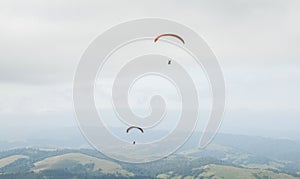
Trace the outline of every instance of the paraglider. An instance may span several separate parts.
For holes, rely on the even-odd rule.
[[[183,38],[178,35],[174,34],[160,34],[162,35],[158,35],[154,40],[154,42],[156,42],[162,37],[166,36],[170,36],[174,37],[178,39],[184,44],[185,44],[185,42]]]
[[[135,126],[130,126],[132,127],[127,128],[126,133],[128,133],[131,129],[135,128],[139,130],[143,133],[144,133],[143,129],[139,127]],[[134,140],[132,144],[135,145],[136,143]]]
[[[126,132],[128,133],[130,130],[134,128],[138,129],[143,133],[144,133],[143,129],[139,127],[135,126],[130,126],[132,127],[127,128]]]
[[[155,44],[161,37],[168,36],[174,37],[178,39],[184,44],[185,44],[185,42],[183,38],[178,35],[169,33],[170,34],[162,34],[157,36],[154,40]],[[134,126],[130,126],[132,127],[128,127],[126,130],[126,132],[127,134],[130,130],[135,129],[133,128],[140,130],[143,134],[144,132],[144,130],[140,127]],[[172,59],[168,60],[167,64],[170,65],[171,65],[171,60]],[[135,145],[136,143],[136,141],[133,141],[132,144]]]
[[[161,37],[168,36],[174,37],[178,39],[184,44],[185,44],[185,42],[183,38],[178,35],[174,34],[160,34],[162,35],[158,35],[154,40],[154,42],[157,42]],[[168,63],[168,65],[171,65],[171,60],[169,60]]]

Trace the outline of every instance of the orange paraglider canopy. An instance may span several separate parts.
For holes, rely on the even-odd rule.
[[[159,39],[160,38],[164,36],[170,36],[174,37],[178,39],[184,44],[185,44],[185,42],[183,38],[178,35],[174,34],[160,34],[162,35],[158,35],[154,40],[154,42],[157,42]]]

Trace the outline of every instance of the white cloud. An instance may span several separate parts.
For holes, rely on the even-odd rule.
[[[298,9],[300,1],[285,0],[261,0],[247,1],[235,0],[223,1],[219,0],[207,1],[136,1],[75,1],[68,0],[64,1],[20,1],[9,0],[0,2],[0,88],[0,113],[10,113],[15,114],[45,112],[54,111],[59,112],[72,110],[71,92],[73,76],[78,62],[82,53],[93,39],[102,32],[114,25],[128,20],[145,17],[159,17],[174,20],[189,26],[204,37],[219,59],[224,71],[227,87],[228,110],[246,109],[265,109],[271,111],[284,110],[286,114],[298,110],[300,98],[299,74],[300,58],[299,44],[300,40],[300,13]]]

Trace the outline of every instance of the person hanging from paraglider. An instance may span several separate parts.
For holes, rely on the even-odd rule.
[[[144,132],[144,130],[140,127],[134,126],[132,126],[126,129],[126,133],[128,133],[131,129],[135,129],[133,128],[140,130],[143,134]],[[135,145],[136,143],[134,140],[132,144]]]
[[[185,44],[185,42],[183,38],[178,35],[174,34],[166,33],[168,34],[161,34],[154,38],[154,42],[157,42],[161,37],[168,36],[174,37],[178,39],[184,44]],[[171,65],[171,60],[172,59],[168,60],[168,65]]]

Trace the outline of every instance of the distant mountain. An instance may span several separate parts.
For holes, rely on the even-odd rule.
[[[226,161],[230,163],[245,167],[269,169],[274,169],[294,173],[300,172],[300,142],[286,139],[273,139],[269,138],[248,136],[227,134],[218,134],[210,145],[206,149],[202,150],[195,150],[195,144],[198,139],[197,137],[191,137],[189,143],[181,149],[179,153],[184,153],[191,156],[195,156],[199,157],[204,156],[212,156],[220,160]]]
[[[213,142],[222,145],[227,146],[258,155],[277,159],[282,160],[300,161],[300,142],[298,141],[294,141],[286,139],[276,139],[260,137],[246,136],[241,135],[223,134],[218,134]]]

